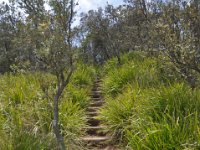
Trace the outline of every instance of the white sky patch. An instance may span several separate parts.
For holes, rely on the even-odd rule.
[[[78,6],[76,6],[76,10],[78,14],[77,13],[76,19],[73,25],[75,26],[79,24],[80,17],[80,13],[82,12],[86,13],[90,10],[96,10],[100,7],[104,8],[102,7],[106,6],[107,2],[109,4],[111,4],[115,6],[119,6],[117,5],[123,4],[123,0],[75,0],[78,2]]]
[[[78,11],[81,11],[79,10],[86,12],[91,9],[92,9],[93,5],[92,0],[79,0],[78,5],[79,3],[78,7]],[[94,1],[95,0],[93,0],[93,1]]]
[[[115,6],[122,4],[123,4],[123,0],[78,0],[79,6],[78,4],[78,8],[77,10],[82,12],[86,12],[92,9],[94,10],[98,8],[99,7],[104,7],[107,3],[110,4],[114,5]]]

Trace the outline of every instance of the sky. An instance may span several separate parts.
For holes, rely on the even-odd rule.
[[[117,6],[123,3],[123,0],[77,0],[79,5],[78,6],[77,8],[78,12],[86,12],[92,9],[97,9],[99,7],[104,7],[107,3],[109,4],[113,4],[111,5]],[[4,2],[8,2],[8,0],[0,0],[0,3],[4,1]]]
[[[88,12],[86,11],[93,9],[97,9],[99,7],[104,7],[107,3],[109,4],[113,4],[111,5],[117,6],[123,3],[123,0],[79,0],[79,7],[78,5],[79,9],[77,9],[84,12]]]
[[[78,16],[77,14],[76,21],[74,23],[75,26],[78,25],[81,18],[80,15],[81,12],[85,12],[86,14],[89,10],[93,9],[94,10],[100,8],[98,7],[103,7],[107,5],[105,4],[111,4],[115,6],[117,6],[121,4],[123,4],[123,0],[78,0],[78,4],[79,4],[77,8]]]
[[[80,13],[83,12],[87,13],[88,11],[92,9],[94,10],[100,7],[102,7],[106,6],[107,2],[109,4],[111,4],[115,6],[119,6],[117,5],[123,4],[123,0],[75,0],[78,1],[78,5],[76,9],[76,10],[78,13],[76,17],[76,19],[74,23],[72,24],[75,26],[77,26],[79,24],[80,18]],[[9,0],[0,0],[0,4],[1,3],[4,1],[4,2],[8,2]]]

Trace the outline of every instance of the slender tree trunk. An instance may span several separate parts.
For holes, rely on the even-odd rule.
[[[73,72],[73,68],[72,67],[68,74],[66,79],[65,80],[64,73],[65,72],[61,72],[57,75],[58,83],[58,88],[56,94],[54,98],[53,119],[53,127],[54,133],[56,137],[58,144],[60,150],[66,150],[65,144],[64,142],[64,138],[61,133],[59,126],[59,100],[65,88],[69,82]]]
[[[119,47],[119,41],[116,42],[118,43],[111,44],[114,51],[116,58],[117,56],[118,64],[121,65],[120,51],[119,49],[120,45]]]
[[[118,63],[120,66],[121,64],[121,60],[120,55],[117,55]]]
[[[109,60],[110,58],[108,51],[108,49],[106,47],[104,51],[105,52],[106,60]]]
[[[114,46],[114,48],[115,54],[117,58],[119,66],[120,64],[121,66],[121,61],[120,54],[119,45],[116,46],[118,47]]]
[[[59,106],[58,108],[59,104],[59,99],[63,90],[60,88],[63,88],[59,86],[56,94],[54,98],[54,112],[53,116],[54,114],[53,127],[54,133],[56,136],[56,137],[59,147],[60,150],[65,150],[66,148],[65,149],[64,139],[60,131],[59,124],[58,125],[59,121]]]

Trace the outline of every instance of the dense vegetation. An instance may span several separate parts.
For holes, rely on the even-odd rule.
[[[43,72],[34,73],[18,74],[14,75],[8,74],[3,75],[0,80],[1,84],[1,105],[0,112],[1,110],[0,118],[1,116],[0,129],[1,134],[0,139],[0,148],[4,150],[9,149],[25,150],[26,149],[45,149],[56,148],[56,142],[52,133],[52,109],[53,105],[52,96],[56,88],[55,77],[49,74]],[[60,106],[60,116],[62,132],[64,134],[68,149],[76,149],[72,146],[81,146],[77,139],[84,134],[84,130],[81,129],[86,123],[85,109],[89,102],[89,96],[88,96],[92,83],[95,74],[95,70],[91,67],[80,64],[78,67],[78,71],[74,72],[72,79],[66,90],[62,96]]]
[[[167,149],[199,149],[199,145],[200,135],[199,131],[200,95],[200,90],[198,89],[193,90],[189,85],[182,80],[177,78],[176,74],[173,74],[169,77],[163,75],[162,69],[159,65],[159,59],[152,58],[148,58],[143,55],[133,53],[122,57],[123,65],[119,66],[117,64],[117,60],[113,59],[107,62],[104,69],[103,85],[105,92],[104,92],[106,99],[106,105],[102,108],[100,117],[109,128],[109,132],[116,138],[116,142],[120,142],[125,147],[133,149],[150,149],[154,150]]]
[[[107,127],[115,142],[125,149],[150,149],[154,150],[167,149],[200,149],[199,117],[200,113],[200,7],[200,0],[194,0],[189,1],[183,0],[124,0],[124,4],[116,7],[108,4],[104,8],[100,8],[83,13],[76,12],[77,0],[10,0],[9,3],[0,2],[0,136],[0,149],[5,150],[10,149],[22,150],[49,149],[84,149],[80,137],[85,134],[84,127],[88,126],[86,110],[90,102],[90,93],[94,79],[99,75],[102,81],[102,89],[106,103],[101,109],[99,117]],[[79,23],[73,24],[79,13],[81,19]]]

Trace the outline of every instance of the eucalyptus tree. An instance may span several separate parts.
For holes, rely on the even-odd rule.
[[[48,4],[49,10],[47,11],[44,5],[46,1],[40,0],[21,0],[17,1],[20,7],[24,10],[27,15],[25,25],[27,27],[26,33],[29,35],[30,41],[28,40],[32,46],[31,50],[35,57],[36,62],[35,67],[43,70],[48,71],[55,75],[57,78],[57,87],[56,92],[53,99],[53,130],[57,140],[59,148],[63,150],[65,149],[64,137],[61,133],[59,125],[59,104],[60,98],[65,88],[69,82],[74,70],[72,41],[73,39],[72,24],[74,20],[75,13],[74,9],[75,5],[75,0],[50,0]]]
[[[12,4],[14,3],[8,4],[3,2],[3,3],[0,4],[0,73],[3,73],[10,70],[10,66],[14,63],[15,63],[15,59],[17,58],[17,52],[15,48],[14,47],[14,37],[16,36],[17,32],[17,23],[20,22],[19,17],[20,19],[20,14],[16,14],[15,11],[16,7]]]
[[[83,43],[82,46],[93,54],[93,58],[95,63],[97,58],[95,57],[100,56],[103,61],[107,60],[112,57],[116,56],[118,59],[119,64],[121,62],[120,57],[120,49],[122,38],[123,33],[121,32],[122,30],[122,25],[119,18],[120,18],[120,12],[117,8],[116,10],[112,5],[107,5],[105,9],[99,8],[97,11],[91,10],[86,14],[82,14],[81,24],[81,28],[85,30],[82,31],[85,32],[85,38]]]
[[[10,4],[14,5],[15,9],[14,11],[15,16],[18,15],[17,21],[15,18],[15,34],[12,41],[13,41],[12,45],[16,52],[17,52],[15,60],[15,65],[19,66],[17,67],[26,66],[23,64],[27,64],[27,68],[31,67],[29,68],[34,69],[37,62],[36,57],[36,50],[42,47],[43,36],[42,35],[39,29],[39,24],[45,20],[45,16],[44,1],[42,0],[41,1],[37,0],[29,1],[31,0],[10,0]]]
[[[130,49],[143,50],[147,50],[149,47],[148,42],[149,44],[150,37],[149,33],[150,23],[151,20],[149,14],[147,1],[143,0],[125,0],[126,4],[125,18],[125,22],[124,22],[127,32],[128,40],[129,38],[128,45],[132,48]]]
[[[84,32],[85,37],[83,43],[82,42],[82,47],[86,49],[89,53],[87,54],[92,55],[92,57],[94,62],[97,63],[97,57],[99,56],[104,60],[106,60],[110,58],[111,57],[109,52],[107,48],[106,50],[105,44],[107,39],[105,35],[106,31],[107,33],[108,25],[108,21],[104,19],[104,13],[102,8],[98,8],[98,9],[96,12],[95,10],[91,10],[87,13],[86,14],[82,14],[81,23],[82,32]]]
[[[193,0],[189,2],[184,0],[174,0],[170,1],[154,0],[150,1],[142,0],[125,0],[126,4],[126,9],[124,14],[125,18],[124,27],[126,28],[129,46],[133,48],[140,47],[138,48],[147,51],[148,49],[159,52],[163,53],[173,65],[178,72],[189,82],[192,87],[196,86],[197,82],[196,81],[200,72],[199,66],[200,62],[200,11],[200,2],[197,0]]]
[[[63,137],[61,134],[59,127],[59,100],[62,93],[65,88],[70,81],[70,79],[72,75],[74,69],[73,62],[72,35],[72,24],[74,17],[75,14],[74,9],[75,3],[74,5],[74,0],[61,0],[59,1],[55,0],[51,0],[50,2],[50,6],[52,7],[53,14],[51,20],[51,30],[50,28],[52,35],[50,38],[50,49],[51,61],[50,65],[57,78],[57,90],[56,94],[54,98],[54,113],[53,128],[59,145],[61,150],[65,149],[65,146]]]
[[[176,69],[188,82],[192,87],[195,87],[197,83],[196,81],[200,72],[199,63],[200,65],[200,54],[199,47],[200,43],[199,40],[200,36],[199,32],[200,24],[199,25],[200,20],[199,3],[195,0],[188,3],[186,1],[174,0],[175,1],[168,2],[161,6],[159,8],[161,12],[157,24],[155,25],[156,39],[160,39],[156,42],[162,47],[164,53],[174,65]]]
[[[121,13],[120,7],[116,8],[115,8],[111,5],[107,5],[105,8],[105,17],[108,21],[108,29],[107,31],[103,31],[105,32],[105,36],[107,40],[106,46],[109,50],[113,56],[117,57],[118,63],[121,64],[120,52],[123,44],[122,41],[124,41],[123,38],[124,33],[123,30],[123,23],[121,17],[122,14]]]

